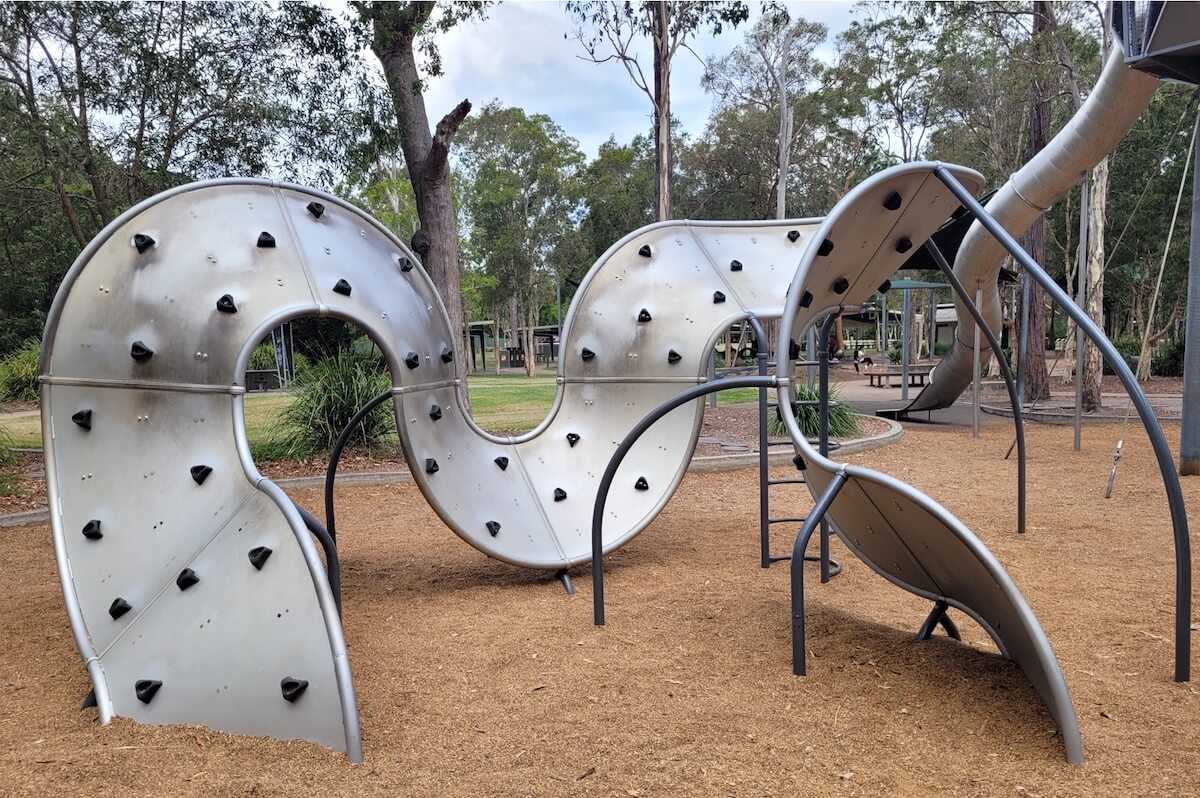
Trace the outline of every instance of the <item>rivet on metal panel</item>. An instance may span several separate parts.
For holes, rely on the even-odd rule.
[[[144,362],[148,360],[154,355],[154,351],[147,347],[143,341],[137,339],[131,346],[130,352],[133,359],[138,362]]]
[[[839,277],[833,281],[831,288],[834,292],[840,295],[845,293],[849,289],[850,285],[849,280],[844,277]]]
[[[833,242],[828,239],[824,239],[818,250],[818,255],[823,257],[831,254],[834,248]]]
[[[800,307],[804,308],[808,308],[811,304],[813,300],[813,296],[810,291],[805,290],[802,295],[799,304]]]
[[[907,237],[902,237],[896,242],[895,248],[898,253],[905,253],[911,249],[913,245],[911,240]]]
[[[682,359],[682,355],[675,350],[671,349],[668,354],[668,363],[673,364],[678,363]]]
[[[108,611],[112,619],[116,620],[131,610],[132,606],[122,598],[118,597],[112,603]]]
[[[281,682],[281,690],[283,698],[290,703],[294,703],[303,695],[309,684],[308,680],[298,679],[291,677],[285,677]]]
[[[351,296],[352,288],[348,281],[344,279],[339,279],[333,288],[333,292],[346,296]]]
[[[586,362],[588,362],[595,358],[595,353],[587,347],[583,347],[581,351],[581,358]]]
[[[71,418],[75,424],[85,430],[91,430],[92,410],[90,409],[85,409],[74,413]]]
[[[509,459],[505,456],[499,456],[494,459],[494,461],[496,464],[502,471],[507,469],[509,463]]]
[[[898,191],[892,191],[883,201],[883,207],[889,210],[894,211],[899,209],[902,203],[902,198]]]
[[[432,420],[436,422],[442,418],[443,412],[439,405],[433,404],[430,408],[429,415]]]
[[[100,540],[103,536],[101,529],[101,521],[97,519],[93,519],[88,521],[86,525],[82,528],[82,533],[85,538],[89,540]]]
[[[726,297],[724,293],[720,291],[715,291],[713,295],[713,304],[720,304],[726,302]]]
[[[199,582],[199,578],[191,568],[185,568],[179,574],[176,580],[176,585],[181,591],[185,591]]]
[[[565,490],[561,488],[554,488],[554,501],[559,502],[563,501],[567,498],[567,494]]]
[[[652,257],[652,250],[650,245],[646,244],[639,249],[638,253],[641,257],[648,258]]]
[[[647,309],[643,308],[640,311],[638,315],[638,322],[642,323],[646,323],[652,321],[652,317],[650,313]]]
[[[276,241],[273,235],[266,231],[262,231],[257,239],[256,246],[259,248],[276,248]]]
[[[492,537],[496,537],[500,531],[501,527],[500,523],[493,520],[486,523],[486,527],[488,531]]]
[[[261,571],[266,562],[272,553],[272,549],[264,546],[260,546],[251,549],[248,553],[248,558],[255,569]]]
[[[224,294],[216,301],[216,307],[219,312],[226,313],[237,313],[237,307],[232,296],[229,294]]]
[[[415,369],[419,367],[420,363],[420,358],[418,354],[414,352],[409,352],[405,358],[405,363],[409,369]]]
[[[133,240],[133,244],[139,254],[142,254],[149,249],[155,246],[156,242],[153,238],[147,235],[140,233],[134,235]]]
[[[578,442],[580,440],[580,436],[576,433],[567,433],[566,438],[568,442],[570,447],[574,447]]]
[[[308,204],[306,208],[311,215],[316,219],[320,219],[325,211],[325,206],[321,203],[313,201]]]
[[[406,273],[412,270],[413,264],[409,258],[402,256],[398,258],[398,264],[401,271]]]
[[[440,357],[443,363],[449,363],[453,361],[454,354],[452,349],[447,346],[443,346],[440,355]]]
[[[436,460],[432,458],[426,458],[425,463],[425,473],[430,474],[434,474],[438,472],[440,468]]]
[[[794,243],[799,239],[801,234],[798,230],[791,230],[787,233],[787,237],[789,241]]]
[[[163,684],[161,680],[140,680],[135,683],[135,693],[139,701],[145,704],[149,704]]]
[[[743,264],[739,260],[735,259],[730,262],[730,270],[733,272],[739,272],[743,270]]]
[[[212,472],[213,471],[212,467],[205,465],[194,465],[189,470],[192,478],[198,485],[202,485]]]
[[[886,280],[877,289],[879,293],[883,294],[888,292],[891,288],[891,284],[890,280]]]
[[[649,490],[649,486],[648,482],[644,476],[639,476],[634,485],[635,489],[641,491],[645,491]]]

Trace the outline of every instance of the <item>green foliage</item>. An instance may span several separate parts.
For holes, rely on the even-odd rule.
[[[17,492],[19,484],[19,477],[13,469],[18,463],[17,454],[14,450],[14,441],[12,435],[4,428],[0,426],[0,495],[13,495]]]
[[[308,366],[296,392],[295,398],[282,414],[280,423],[264,445],[264,452],[279,453],[291,457],[301,457],[330,449],[342,431],[357,411],[371,399],[392,384],[387,371],[381,368],[378,356],[370,353],[364,354],[347,347],[330,357],[316,360]],[[378,444],[395,430],[394,416],[388,402],[369,413],[351,436],[349,445],[370,447]]]
[[[794,394],[793,408],[802,433],[809,439],[815,438],[820,434],[819,407],[815,404],[798,404],[807,401],[816,402],[819,398],[819,388],[800,381],[793,385]],[[828,423],[829,433],[832,438],[849,438],[860,434],[861,430],[853,406],[843,401],[836,386],[830,384],[829,395],[830,405]],[[774,436],[787,436],[787,431],[778,411],[768,419],[768,433]]]
[[[950,352],[953,348],[953,343],[949,342],[936,342],[934,346],[934,352],[935,356],[942,356]]]
[[[1123,336],[1114,340],[1113,343],[1121,355],[1131,367],[1136,369],[1136,363],[1140,355],[1141,349],[1141,340],[1135,336]],[[1106,359],[1104,361],[1103,373],[1107,375],[1112,375],[1116,373]]]
[[[37,338],[30,338],[18,349],[0,360],[0,401],[36,401],[39,395],[40,355],[41,344]]]
[[[1159,376],[1184,377],[1185,347],[1185,336],[1179,335],[1170,338],[1158,348],[1152,357],[1151,365],[1152,374]]]
[[[252,352],[248,365],[249,370],[276,370],[276,357],[275,348],[271,338],[269,337],[261,342]]]

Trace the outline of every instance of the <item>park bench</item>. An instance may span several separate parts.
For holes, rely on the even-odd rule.
[[[892,387],[892,377],[903,379],[903,367],[898,364],[883,365],[866,367],[863,371],[869,378],[869,384],[874,387]],[[908,377],[910,386],[923,386],[933,368],[931,365],[908,365]]]

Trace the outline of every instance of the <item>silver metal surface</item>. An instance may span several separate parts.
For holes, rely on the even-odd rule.
[[[972,616],[993,638],[1002,652],[1019,666],[1038,691],[1062,731],[1068,761],[1083,760],[1082,740],[1067,687],[1044,632],[1008,575],[978,538],[950,513],[916,489],[881,473],[828,460],[808,444],[791,409],[793,363],[780,361],[779,408],[799,455],[808,463],[804,478],[815,500],[839,473],[847,480],[826,514],[848,547],[880,575],[906,590],[933,600],[942,600]],[[848,251],[878,250],[876,233],[858,226],[857,220],[871,216],[881,199],[902,183],[910,188],[900,192],[904,201],[888,239],[904,234],[918,247],[958,204],[951,194],[937,191],[934,163],[900,165],[875,175],[845,196],[816,231],[814,239],[828,238],[836,243],[831,258],[838,258],[838,243],[846,243]],[[810,269],[842,268],[857,273],[856,285],[882,281],[896,266],[885,261],[848,257],[834,264],[822,262],[814,247],[808,249],[795,275],[780,330],[805,326],[832,307],[829,301],[802,310],[794,299],[811,280]],[[970,190],[979,191],[983,177],[960,167],[946,167]],[[781,333],[780,345],[786,345],[785,333]]]

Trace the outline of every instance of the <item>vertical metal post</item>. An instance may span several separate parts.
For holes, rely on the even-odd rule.
[[[826,458],[829,452],[829,336],[841,309],[827,317],[820,330],[821,342],[818,358],[819,368],[819,394],[818,398],[819,428],[819,453]],[[819,554],[820,564],[821,584],[827,583],[831,577],[829,545],[830,529],[822,511],[820,519],[820,550]]]
[[[1025,375],[1028,364],[1027,359],[1030,355],[1031,351],[1028,340],[1031,303],[1030,299],[1032,282],[1030,276],[1026,270],[1022,270],[1021,290],[1022,292],[1019,323],[1016,382],[1016,389],[1019,412],[1023,412],[1025,400]]]
[[[764,570],[770,567],[769,483],[768,478],[769,459],[768,454],[768,388],[760,387],[758,394],[759,487],[760,565]],[[754,315],[748,314],[747,319],[751,326],[756,339],[758,376],[767,376],[769,354],[767,350],[767,340],[762,325]]]
[[[816,381],[815,367],[811,364],[817,350],[816,339],[816,332],[811,328],[807,331],[806,338],[806,343],[805,358],[810,364],[806,367],[808,387],[812,387]]]
[[[1200,475],[1200,137],[1197,137],[1195,164],[1193,179],[1192,229],[1190,243],[1188,289],[1186,316],[1181,436],[1180,447],[1179,474],[1187,476]]]
[[[557,344],[551,348],[556,364],[559,362],[559,353],[562,343],[562,326],[563,322],[562,315],[561,277],[556,271],[556,300],[557,340]]]
[[[936,289],[929,289],[929,301],[930,313],[929,328],[930,334],[928,356],[931,360],[935,357],[936,343],[936,309],[937,304],[936,299]]]
[[[716,379],[715,352],[710,352],[708,371],[708,381],[713,383]],[[709,407],[713,408],[717,408],[717,398],[715,393],[709,395]]]
[[[972,433],[973,437],[979,437],[981,420],[980,413],[981,354],[981,333],[980,326],[976,323],[973,342],[973,371],[972,392],[973,412]],[[978,287],[975,297],[975,304],[978,308],[982,303],[982,289]]]
[[[793,548],[790,566],[792,625],[793,673],[802,677],[806,673],[804,590],[804,552],[819,522],[824,523],[824,517],[848,477],[840,470],[818,499],[814,507],[801,527]]]
[[[1086,312],[1087,287],[1088,212],[1090,201],[1090,188],[1088,176],[1084,175],[1081,185],[1080,224],[1079,233],[1079,248],[1077,254],[1077,305]],[[1074,419],[1074,450],[1078,452],[1081,448],[1082,404],[1082,394],[1087,340],[1083,330],[1077,325],[1076,333],[1074,386],[1075,390]]]
[[[901,369],[902,373],[901,401],[908,401],[909,383],[910,338],[909,333],[911,322],[911,289],[905,288],[902,293],[902,365]]]

